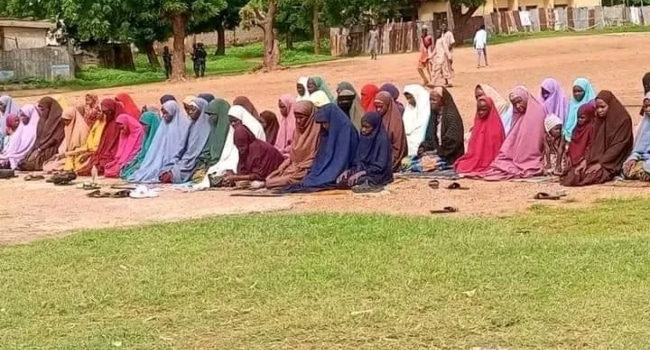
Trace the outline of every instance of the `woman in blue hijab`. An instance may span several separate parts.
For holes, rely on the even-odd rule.
[[[338,179],[338,183],[346,183],[351,187],[355,186],[359,187],[363,187],[368,190],[375,188],[379,188],[393,181],[392,162],[392,145],[388,137],[386,130],[382,127],[381,122],[382,118],[380,114],[376,112],[368,112],[363,117],[361,121],[361,130],[360,140],[355,159],[352,167],[340,175]]]
[[[301,184],[286,187],[284,192],[315,192],[337,187],[337,179],[341,173],[352,167],[356,154],[359,141],[358,133],[345,113],[335,104],[330,103],[319,108],[315,115],[315,122],[321,126],[317,152],[311,168]]]
[[[160,175],[161,182],[166,183],[183,183],[189,181],[197,166],[197,160],[207,141],[211,130],[209,117],[205,112],[208,105],[208,102],[202,98],[196,97],[190,97],[184,104],[185,109],[190,121],[189,129],[178,153],[168,163],[164,165]]]
[[[588,79],[584,78],[577,78],[573,84],[573,92],[572,97],[569,103],[568,111],[563,126],[563,135],[566,141],[570,141],[574,130],[577,124],[578,114],[578,108],[596,98],[596,93],[592,85]]]
[[[169,100],[163,104],[161,109],[162,121],[155,135],[149,150],[146,155],[139,169],[128,178],[128,181],[140,183],[156,183],[160,182],[159,176],[163,167],[175,157],[183,146],[187,135],[190,124],[190,120],[182,111],[178,104],[175,100]]]

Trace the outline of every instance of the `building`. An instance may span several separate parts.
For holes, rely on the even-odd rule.
[[[548,8],[546,9],[573,7],[592,7],[601,6],[601,0],[500,0],[488,0],[485,5],[479,8],[474,14],[474,16],[481,16],[496,12],[526,10],[532,10],[540,8]],[[448,15],[448,2],[444,1],[439,1],[427,0],[422,2],[418,9],[418,17],[420,21],[433,21],[438,23],[447,21]]]
[[[56,23],[47,21],[38,21],[11,19],[0,19],[0,50],[4,51],[8,51],[16,49],[21,49],[42,48],[47,46],[47,35],[50,30],[56,29]]]

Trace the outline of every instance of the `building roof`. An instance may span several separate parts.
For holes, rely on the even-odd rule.
[[[48,29],[56,29],[56,24],[55,22],[40,20],[16,19],[4,18],[0,18],[0,27],[12,27],[25,28]]]

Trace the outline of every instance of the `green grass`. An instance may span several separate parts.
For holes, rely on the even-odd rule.
[[[516,42],[521,40],[545,38],[551,38],[571,36],[582,36],[595,35],[636,32],[650,32],[650,26],[630,25],[628,26],[606,27],[599,29],[584,31],[552,31],[530,32],[522,32],[510,34],[501,34],[490,36],[488,40],[488,45],[493,45]],[[468,45],[472,44],[470,39]]]
[[[452,219],[349,215],[250,215],[119,230],[90,231],[59,239],[0,249],[0,337],[3,349],[468,349],[475,346],[498,346],[514,349],[645,349],[649,344],[650,242],[647,221],[650,204],[646,199],[603,202],[596,207],[577,211],[538,208],[529,214],[507,219]]]

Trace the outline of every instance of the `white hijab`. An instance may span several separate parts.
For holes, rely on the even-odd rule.
[[[258,139],[266,142],[266,136],[263,127],[260,122],[243,107],[238,105],[233,105],[229,110],[228,115],[241,121]]]
[[[237,170],[239,159],[239,152],[237,148],[234,144],[234,129],[230,126],[221,155],[220,160],[214,165],[209,168],[203,180],[199,183],[193,186],[194,189],[201,190],[209,188],[210,184],[209,175],[221,176],[225,171],[230,170],[237,174]]]
[[[424,141],[426,132],[430,117],[430,94],[422,85],[413,84],[404,86],[404,93],[408,93],[413,96],[416,102],[416,106],[411,106],[410,103],[406,103],[403,115],[403,120],[405,132],[407,137],[408,155],[412,156],[416,155],[420,144]]]
[[[308,100],[310,94],[307,88],[309,77],[307,77],[303,76],[298,79],[297,84],[301,85],[304,89],[305,92],[303,96],[298,95],[296,98],[296,102],[303,100]]]

